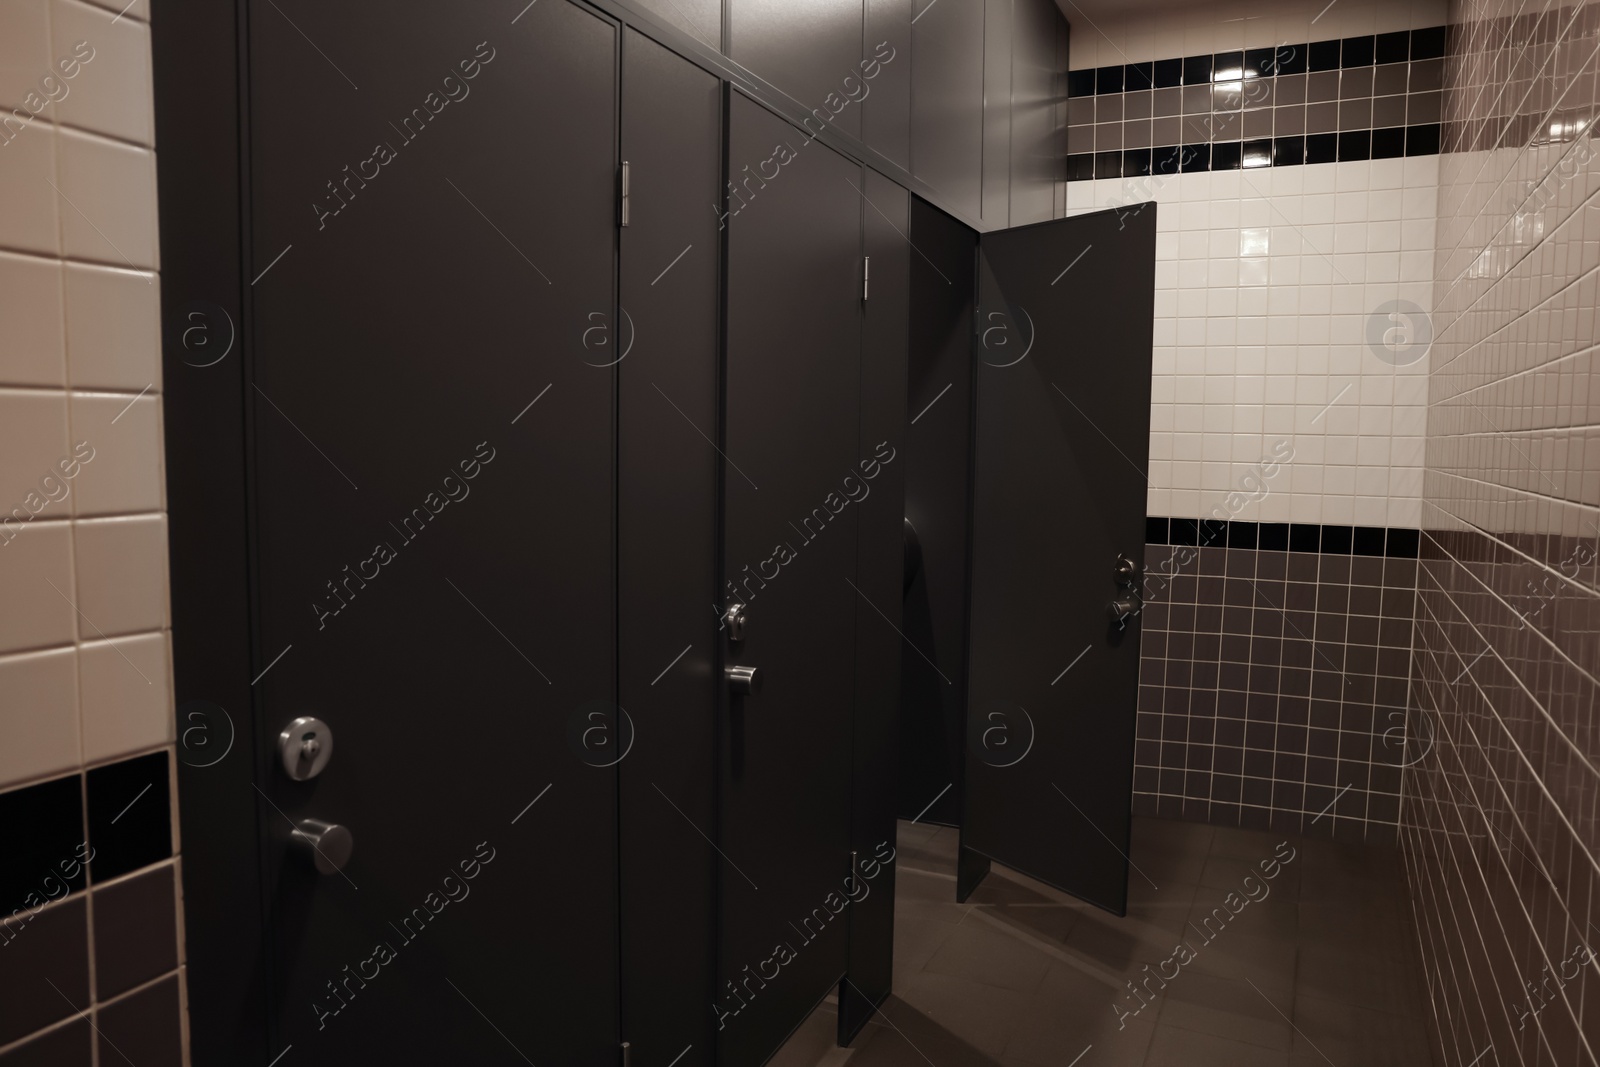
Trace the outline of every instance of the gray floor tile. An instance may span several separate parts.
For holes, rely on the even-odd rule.
[[[1031,945],[983,923],[975,923],[969,920],[953,929],[924,967],[924,973],[948,975],[1023,994],[1031,994],[1037,990],[1049,966],[1049,958]]]
[[[1224,1037],[1187,1031],[1174,1027],[1158,1026],[1144,1067],[1286,1067],[1288,1060],[1285,1052],[1240,1042]]]
[[[1183,971],[1161,992],[1159,1024],[1163,1027],[1175,1027],[1272,1049],[1287,1054],[1292,1044],[1292,1029],[1286,1015],[1293,1002],[1293,988],[1252,986],[1250,980],[1225,978]]]

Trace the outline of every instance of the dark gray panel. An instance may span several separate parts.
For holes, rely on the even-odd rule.
[[[975,478],[969,729],[963,846],[1120,914],[1125,909],[1139,637],[1136,619],[1124,630],[1108,618],[1108,604],[1124,590],[1112,573],[1118,553],[1139,562],[1144,534],[1154,278],[1155,206],[1140,211],[1103,212],[983,236],[981,243],[980,332]]]
[[[911,157],[910,129],[912,60],[912,19],[916,0],[866,0],[864,55],[873,55],[886,42],[893,58],[881,68],[869,87],[869,96],[862,103],[862,141],[904,169],[909,169]]]
[[[980,216],[984,128],[983,102],[984,82],[984,5],[976,3],[937,3],[919,8],[912,27],[913,52],[911,101],[912,173],[947,198],[963,213],[975,219]]]
[[[852,137],[861,136],[861,102],[871,90],[870,84],[862,81],[859,63],[872,49],[862,50],[863,0],[807,0],[802,4],[791,0],[728,0],[728,28],[727,55],[808,109],[817,109],[835,128]],[[856,99],[847,99],[847,89]]]
[[[1009,226],[1010,179],[1012,144],[1012,56],[1015,33],[1015,0],[984,0],[984,19],[982,198],[982,220],[986,229]]]
[[[718,1063],[747,1066],[763,1062],[844,973],[846,949],[845,880],[849,873],[849,792],[858,510],[845,496],[858,479],[859,415],[861,284],[861,169],[740,95],[732,96],[729,170],[772,155],[776,144],[792,153],[772,180],[743,188],[747,199],[728,220],[725,398],[725,581],[750,608],[746,638],[728,653],[732,663],[757,667],[767,676],[762,693],[730,702],[725,728],[719,843],[728,860],[721,868],[721,983],[723,995]],[[793,959],[773,958],[778,945],[789,946]]]
[[[1060,178],[1065,146],[1056,118],[1057,99],[1062,93],[1064,77],[1057,69],[1057,33],[1065,33],[1065,22],[1052,0],[1015,0],[1015,26],[1012,70],[1010,224],[1023,225],[1048,220],[1053,217],[1055,185]]]
[[[713,49],[721,51],[723,6],[721,0],[628,0],[635,6],[670,25],[682,30]]]
[[[894,460],[880,464],[859,507],[858,526],[855,680],[851,846],[860,865],[858,898],[852,907],[848,986],[841,990],[841,1034],[847,1039],[866,1018],[868,1007],[889,994],[893,953],[894,870],[881,862],[894,849],[900,672],[904,493],[906,461],[907,338],[910,315],[909,193],[888,179],[867,170],[862,210],[864,248],[870,259],[870,285],[862,326],[860,455],[873,455],[883,442],[896,451]]]
[[[162,279],[164,468],[167,498],[173,677],[179,738],[178,813],[185,856],[182,872],[191,1057],[195,1064],[266,1065],[267,1012],[256,972],[265,951],[256,817],[254,719],[249,683],[266,661],[252,663],[251,559],[249,549],[245,363],[248,338],[245,249],[238,20],[243,8],[200,0],[173,0],[150,25],[155,116],[163,147],[156,157]]]
[[[588,713],[613,706],[615,695],[614,369],[600,340],[615,332],[616,26],[566,2],[532,4],[512,27],[506,11],[362,1],[333,8],[283,1],[252,8],[255,365],[262,661],[262,748],[294,716],[317,714],[333,727],[337,751],[322,777],[297,784],[268,764],[260,780],[273,946],[274,1042],[325,1062],[615,1063],[617,1052],[616,770],[583,762]],[[319,877],[287,846],[287,820],[309,817],[348,825],[356,840],[347,876]],[[368,165],[378,142],[394,156]]]
[[[903,649],[898,813],[903,818],[950,825],[959,823],[966,679],[973,363],[973,300],[977,233],[919,198],[912,198],[910,237],[916,251],[910,259],[911,299],[906,476],[906,516],[916,530],[920,562],[904,592],[902,627],[909,647]]]
[[[621,795],[622,1020],[635,1067],[685,1067],[712,1062],[713,902],[716,854],[697,828],[714,827],[716,672],[719,662],[716,617],[716,453],[700,432],[713,433],[718,418],[720,233],[714,211],[722,181],[722,95],[718,80],[633,31],[624,32],[622,152],[630,164],[630,222],[621,235],[621,303],[632,325],[617,343],[631,346],[619,365],[619,702],[632,719],[633,747],[619,767]]]

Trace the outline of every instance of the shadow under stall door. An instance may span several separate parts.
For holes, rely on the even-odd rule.
[[[848,923],[844,901],[849,870],[851,741],[855,651],[857,516],[846,478],[860,477],[859,428],[862,269],[860,168],[735,92],[729,103],[728,171],[733,183],[727,227],[727,327],[724,396],[724,598],[745,604],[744,639],[727,644],[729,664],[759,669],[764,684],[757,694],[725,696],[719,813],[721,943],[716,1012],[720,1064],[736,1067],[763,1063],[845,973]]]
[[[994,860],[1119,914],[1125,913],[1139,649],[1136,574],[1118,575],[1117,560],[1142,561],[1147,483],[1156,206],[1149,204],[986,234],[980,239],[975,493],[966,787],[958,893],[964,899]]]
[[[585,330],[615,314],[616,26],[562,0],[531,5],[513,26],[500,9],[361,1],[322,5],[251,5],[253,259],[251,408],[256,444],[260,832],[267,885],[272,1058],[293,1046],[283,1064],[426,1063],[615,1065],[617,1060],[617,771],[583,760],[582,731],[615,706],[613,369],[585,345]],[[317,716],[332,730],[332,755],[319,777],[292,781],[277,761],[277,732],[299,716]],[[290,832],[306,818],[347,826],[355,845],[344,871],[319,875]]]

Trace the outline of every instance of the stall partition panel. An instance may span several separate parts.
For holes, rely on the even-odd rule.
[[[856,859],[848,977],[840,992],[840,1038],[846,1044],[891,989],[895,871],[888,857],[895,847],[896,788],[901,648],[907,368],[910,299],[908,230],[911,198],[904,188],[869,170],[860,203],[864,250],[869,263],[862,328],[859,449],[863,455],[886,453],[872,480],[859,476],[856,630],[851,847]]]
[[[892,444],[861,454],[859,410],[863,279],[861,241],[862,169],[739,94],[729,104],[725,385],[723,398],[724,582],[719,599],[728,667],[755,669],[754,681],[730,680],[725,691],[719,811],[720,974],[714,1011],[722,1065],[761,1064],[846,972],[850,862],[850,790],[857,578],[857,528],[861,498],[891,458]]]
[[[993,859],[1119,914],[1125,912],[1139,645],[1137,606],[1147,483],[1156,206],[1151,204],[986,234],[980,240],[970,676],[959,894],[965,898]]]
[[[251,4],[251,379],[259,604],[256,656],[257,780],[270,950],[259,971],[271,1006],[271,1055],[296,1063],[616,1064],[617,1060],[617,771],[591,760],[584,732],[615,721],[614,365],[593,349],[595,324],[615,325],[617,26],[563,0],[532,5],[514,22],[499,9],[363,1],[322,6]]]
[[[903,819],[954,826],[959,823],[962,788],[968,615],[974,308],[977,232],[919,198],[913,198],[909,236],[916,250],[909,263],[911,296],[905,520],[906,562],[903,574],[903,632],[898,813]]]
[[[632,1067],[701,1067],[713,1061],[714,884],[718,858],[705,834],[715,825],[715,726],[720,658],[716,611],[716,502],[719,456],[704,434],[714,434],[718,418],[720,235],[714,205],[721,189],[722,95],[719,80],[630,29],[624,33],[622,84],[622,157],[628,165],[628,221],[621,230],[620,307],[617,330],[590,335],[597,353],[608,352],[619,374],[619,698],[622,732],[595,731],[587,751],[597,766],[615,762],[620,776],[622,1019]]]

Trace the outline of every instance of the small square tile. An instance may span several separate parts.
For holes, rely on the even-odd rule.
[[[172,837],[169,761],[167,752],[159,752],[91,769],[87,773],[89,843],[94,855],[90,865],[92,877],[97,884],[171,857]]]
[[[38,520],[26,523],[7,523],[0,517],[0,600],[8,609],[0,614],[0,654],[70,643],[75,637],[77,621],[72,600],[73,593],[70,524]]]
[[[134,394],[146,388],[160,389],[159,287],[153,274],[85,264],[68,264],[65,275],[66,338],[71,387],[78,389],[126,390]]]
[[[68,431],[66,398],[59,393],[5,389],[0,389],[0,507],[17,522],[67,516],[70,512],[57,463],[68,453],[67,440]]]
[[[68,91],[55,106],[59,122],[149,147],[154,143],[150,29],[145,23],[69,0],[52,0],[53,37],[59,43],[89,41],[93,59],[80,63],[78,76],[66,84]]]
[[[81,520],[74,524],[74,532],[80,618],[80,639],[89,640],[163,628],[167,621],[167,548],[164,516],[154,514],[118,518]]]
[[[18,908],[37,909],[84,886],[84,847],[82,782],[76,774],[0,793],[0,848],[8,859],[0,868],[0,916],[9,916]]]
[[[178,965],[177,946],[176,891],[173,866],[167,864],[150,872],[94,890],[95,978],[96,996],[102,1001],[175,969]]]
[[[178,983],[178,976],[174,976],[98,1010],[99,1061],[104,1064],[112,1064],[124,1059],[141,1067],[183,1067],[182,1019]]]
[[[6,324],[7,342],[0,350],[0,385],[61,386],[65,384],[64,342],[62,326],[61,269],[58,263],[0,252],[0,321]]]
[[[7,697],[0,705],[0,735],[9,739],[0,748],[0,789],[20,781],[73,769],[81,763],[77,690],[76,653],[71,647],[47,651],[0,657],[0,689]]]
[[[0,202],[7,204],[7,210],[0,214],[0,246],[10,249],[54,255],[59,251],[57,195],[53,185],[58,185],[56,171],[57,129],[43,119],[34,119],[25,126],[0,111],[0,150],[5,165],[0,167]]]
[[[84,642],[78,649],[84,759],[89,762],[111,759],[172,741],[174,728],[169,681],[167,638],[164,632]]]
[[[148,148],[136,147],[68,129],[59,132],[60,211],[63,249],[71,257],[139,269],[158,268],[156,225],[155,160]]]
[[[45,1027],[72,1017],[89,1006],[88,936],[85,898],[79,896],[40,910],[25,918],[14,919],[0,930],[0,940],[4,940],[5,966],[0,969],[0,1000],[7,1008],[0,1016],[0,1045],[8,1044]]]
[[[160,511],[163,506],[162,481],[163,477],[159,398],[153,395],[135,396],[76,393],[70,399],[74,438],[86,442],[93,456],[86,456],[76,482],[76,515],[92,516]]]
[[[0,1055],[0,1067],[92,1067],[91,1029],[87,1018],[78,1017],[64,1025],[60,1025]]]

